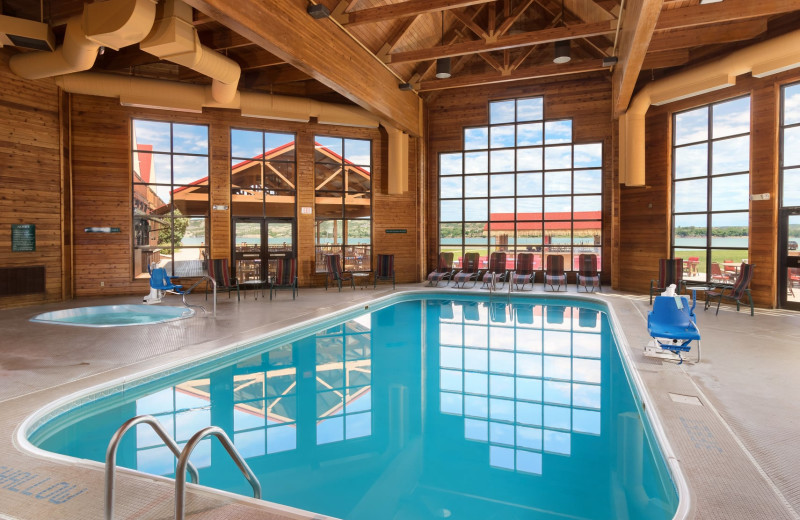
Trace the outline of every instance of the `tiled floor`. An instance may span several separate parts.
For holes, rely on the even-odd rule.
[[[799,519],[800,503],[800,444],[795,440],[800,429],[800,384],[799,313],[757,310],[755,317],[725,307],[720,313],[698,311],[698,323],[703,336],[703,358],[700,364],[663,362],[642,356],[642,348],[648,339],[644,318],[649,308],[647,297],[607,292],[597,297],[609,302],[620,325],[627,348],[687,480],[690,491],[690,518],[715,519]],[[216,319],[201,313],[193,319],[159,325],[98,329],[28,323],[33,314],[60,308],[117,303],[140,303],[141,297],[93,299],[0,311],[0,438],[0,517],[22,519],[103,518],[103,467],[94,463],[75,465],[24,451],[15,440],[16,429],[32,412],[64,395],[181,361],[350,306],[359,306],[393,291],[386,284],[378,289],[331,291],[304,288],[295,302],[283,291],[274,302],[249,293],[241,302],[221,296]],[[162,478],[135,476],[123,470],[120,474],[115,518],[172,518],[173,494],[172,482]],[[214,492],[190,491],[187,518],[305,518],[300,512],[281,507],[268,508],[252,500]],[[421,284],[397,288],[401,290],[425,289]],[[193,303],[204,303],[201,296],[193,296]]]

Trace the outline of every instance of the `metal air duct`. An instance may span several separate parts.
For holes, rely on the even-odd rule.
[[[76,72],[90,69],[94,64],[99,48],[103,46],[115,49],[140,42],[150,32],[156,14],[156,0],[111,0],[84,5],[83,15],[69,18],[63,44],[53,52],[39,51],[15,55],[10,58],[9,67],[16,75],[28,79],[37,79]]]
[[[737,76],[747,73],[759,78],[800,67],[800,29],[734,52],[726,57],[648,84],[633,98],[627,111],[620,118],[620,128],[619,171],[620,182],[630,186],[641,186],[645,184],[645,117],[650,105],[661,105],[735,85]]]

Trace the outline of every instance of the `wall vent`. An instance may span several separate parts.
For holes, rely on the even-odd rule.
[[[13,296],[45,293],[45,266],[21,266],[19,267],[0,267],[0,297],[7,296]]]

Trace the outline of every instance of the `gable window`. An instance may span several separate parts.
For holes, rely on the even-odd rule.
[[[206,274],[207,269],[209,217],[209,150],[207,126],[142,120],[132,120],[132,210],[135,276],[146,276],[150,266],[164,267],[170,276],[192,277]]]
[[[685,278],[702,282],[732,282],[741,262],[747,260],[749,243],[750,141],[750,97],[737,98],[673,114],[673,231],[672,235],[673,257],[684,259]]]

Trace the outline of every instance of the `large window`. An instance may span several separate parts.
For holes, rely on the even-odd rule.
[[[231,129],[231,149],[232,163],[231,168],[232,216],[295,218],[296,179],[295,138],[293,134]]]
[[[371,141],[333,137],[315,136],[315,210],[316,272],[325,272],[324,254],[338,254],[342,257],[344,269],[354,271],[370,271],[371,264]]]
[[[465,252],[480,252],[483,268],[487,267],[489,254],[494,251],[506,251],[508,268],[513,268],[516,252],[534,252],[534,268],[541,269],[549,255],[562,255],[566,269],[577,269],[577,256],[582,253],[602,254],[602,143],[574,143],[571,119],[548,120],[544,118],[543,97],[490,102],[489,126],[463,129],[464,151],[440,154],[440,180],[439,245],[441,251],[452,251],[458,267]]]
[[[132,165],[134,269],[135,275],[147,275],[150,263],[165,268],[170,276],[200,276],[206,273],[207,265],[209,222],[209,162],[208,127],[204,125],[192,125],[141,120],[132,120]]]
[[[781,136],[781,171],[782,175],[781,198],[781,207],[800,207],[800,82],[784,87],[782,93]],[[800,230],[790,230],[790,240],[797,242]]]
[[[739,264],[748,257],[750,170],[750,98],[746,96],[677,113],[673,117],[673,256],[684,259],[685,278],[705,282],[728,282],[734,280]]]

